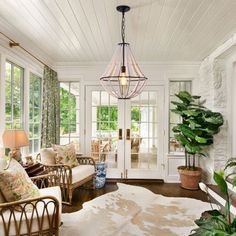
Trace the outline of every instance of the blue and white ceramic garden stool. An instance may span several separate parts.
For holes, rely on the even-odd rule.
[[[104,187],[106,180],[106,163],[104,162],[96,162],[95,166],[96,168],[96,175],[95,186],[96,188],[100,188]]]

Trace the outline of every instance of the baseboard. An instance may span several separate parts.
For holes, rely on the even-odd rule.
[[[114,178],[113,178],[106,179],[106,182],[109,183],[117,183],[115,182],[122,183],[164,183],[164,180],[160,179],[124,179]]]
[[[165,182],[166,183],[180,183],[180,180],[179,175],[168,175],[167,177],[166,175]]]

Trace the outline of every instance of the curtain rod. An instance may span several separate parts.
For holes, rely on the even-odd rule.
[[[0,34],[7,38],[9,40],[9,44],[10,48],[14,47],[18,47],[20,48],[27,53],[32,57],[38,61],[45,66],[50,67],[41,60],[35,56],[33,54],[23,47],[18,43],[16,42],[12,39],[2,32],[0,32]]]

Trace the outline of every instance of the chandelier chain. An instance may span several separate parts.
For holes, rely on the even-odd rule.
[[[123,11],[122,16],[122,21],[121,32],[122,42],[125,43],[125,15]]]

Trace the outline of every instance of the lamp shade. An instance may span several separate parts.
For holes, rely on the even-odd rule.
[[[147,80],[148,79],[144,76],[136,62],[128,43],[119,43],[114,54],[103,75],[101,76],[100,81],[104,89],[111,95],[118,98],[123,99],[129,99],[134,97],[140,94]],[[124,72],[121,68],[125,68]]]
[[[29,145],[29,141],[26,132],[24,130],[14,129],[10,130],[5,130],[2,137],[3,141],[4,148],[5,147],[7,147],[11,149],[15,148],[19,148],[24,146],[28,146]]]

